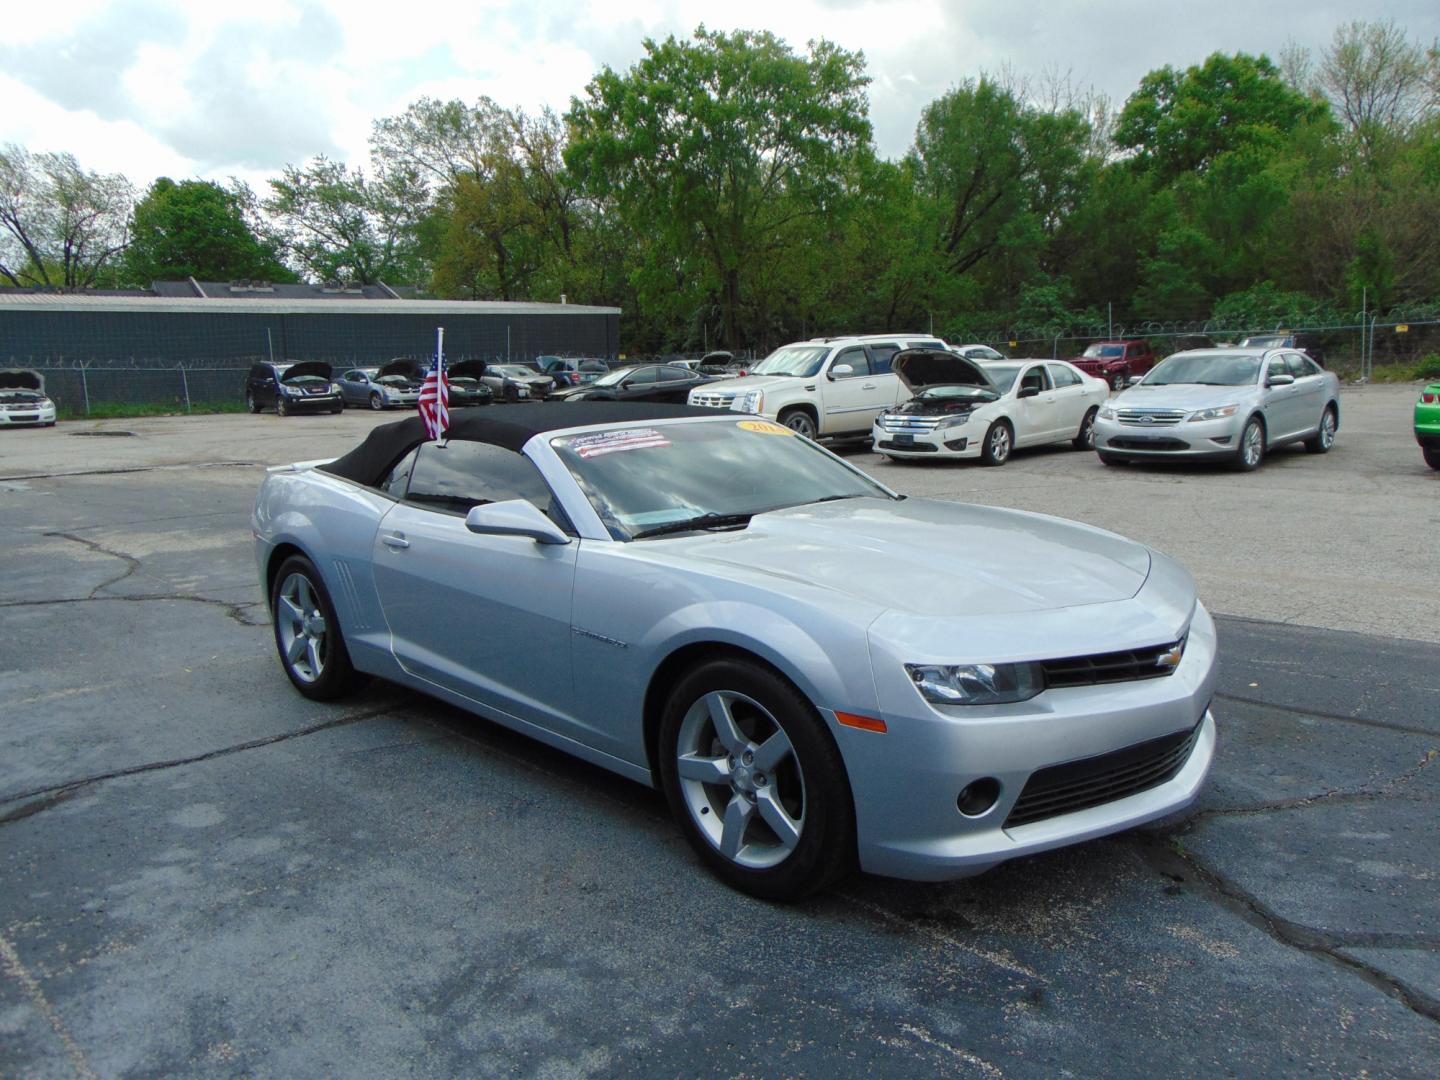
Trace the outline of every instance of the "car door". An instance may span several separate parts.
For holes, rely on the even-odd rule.
[[[275,407],[278,396],[278,384],[279,380],[276,368],[272,365],[263,365],[258,371],[254,394],[256,402],[263,408]]]
[[[1325,381],[1320,368],[1309,358],[1300,352],[1291,352],[1285,356],[1287,371],[1296,379],[1297,421],[1301,427],[1296,429],[1307,432],[1318,430],[1323,409],[1327,403]]]
[[[688,397],[689,389],[695,385],[697,381],[693,372],[688,369],[674,365],[666,365],[657,369],[657,378],[653,395],[647,399],[655,402],[676,403],[685,403]]]
[[[1297,382],[1271,386],[1271,379],[1278,376],[1290,376],[1284,354],[1272,353],[1267,359],[1262,393],[1267,427],[1267,441],[1272,444],[1286,438],[1303,428],[1300,397],[1301,390]]]
[[[1086,395],[1081,377],[1075,370],[1062,363],[1053,363],[1045,365],[1053,387],[1055,408],[1054,419],[1056,426],[1052,433],[1055,440],[1074,438],[1077,434],[1085,415],[1092,404]]]
[[[617,400],[653,400],[652,395],[657,390],[658,367],[649,366],[636,369],[624,378],[616,394]]]
[[[895,375],[877,375],[872,371],[871,360],[865,348],[857,345],[842,349],[834,356],[826,372],[823,393],[825,416],[822,433],[833,434],[869,431],[876,416],[885,408],[896,403],[892,383],[898,381]],[[849,374],[835,374],[835,368],[848,365],[852,370]]]
[[[338,381],[343,402],[347,404],[366,404],[364,393],[363,383],[364,377],[363,372],[357,369],[353,369],[342,374]]]
[[[1044,363],[1035,363],[1024,369],[1017,380],[1016,398],[1014,403],[1015,441],[1016,446],[1034,445],[1053,440],[1058,426],[1058,403],[1055,390]]]
[[[457,441],[423,444],[416,452],[403,496],[380,521],[372,553],[375,585],[387,622],[396,661],[409,673],[486,706],[574,737],[570,631],[572,595],[577,544],[540,544],[527,537],[478,535],[465,528],[465,514],[472,505],[523,497],[552,515],[551,495],[537,469],[524,456],[488,443]]]

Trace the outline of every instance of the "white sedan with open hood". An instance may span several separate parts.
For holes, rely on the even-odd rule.
[[[29,369],[11,369],[0,372],[0,426],[53,426],[58,418],[55,403],[44,393],[45,379],[38,371]]]
[[[1065,362],[1052,360],[1018,360],[981,363],[948,351],[915,348],[895,355],[893,369],[913,396],[881,413],[874,423],[872,434],[875,450],[888,458],[978,458],[986,465],[1004,465],[1014,449],[1070,440],[1077,449],[1090,449],[1093,444],[1093,423],[1109,387]]]

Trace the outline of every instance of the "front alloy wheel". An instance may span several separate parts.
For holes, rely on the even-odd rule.
[[[790,683],[762,666],[741,660],[721,660],[705,665],[682,679],[669,700],[660,731],[661,779],[670,805],[696,852],[722,880],[750,894],[773,900],[793,900],[823,887],[854,865],[854,806],[837,746],[810,704]]]
[[[369,398],[369,403],[371,410],[380,411],[384,409],[384,400],[382,395],[378,392],[372,392]]]
[[[1265,453],[1265,431],[1263,422],[1257,417],[1251,417],[1243,430],[1237,450],[1236,467],[1243,471],[1253,471],[1262,463]]]
[[[816,439],[817,431],[816,424],[809,413],[803,409],[796,408],[782,415],[779,419],[781,424],[798,434],[812,440]]]
[[[277,395],[276,404],[276,412],[277,416],[284,417],[289,415],[289,409],[286,396],[282,393]]]
[[[1328,452],[1334,441],[1338,423],[1334,407],[1327,406],[1322,415],[1319,426],[1315,435],[1305,441],[1304,446],[1307,451],[1314,454],[1322,454]]]
[[[1011,454],[1013,446],[1013,434],[1010,425],[1004,420],[998,420],[992,423],[986,434],[981,455],[982,464],[989,466],[999,466],[1005,464]]]
[[[282,665],[291,682],[302,695],[315,700],[330,700],[345,694],[357,684],[359,677],[351,663],[332,604],[313,564],[306,558],[296,555],[286,560],[277,571],[271,596],[271,609],[275,642]]]

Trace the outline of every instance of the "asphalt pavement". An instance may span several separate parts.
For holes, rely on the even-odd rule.
[[[1192,565],[1221,628],[1220,755],[1203,802],[1177,820],[933,886],[862,877],[797,907],[770,906],[726,890],[699,868],[657,794],[427,698],[378,683],[339,705],[312,704],[291,691],[279,668],[255,579],[247,519],[263,463],[330,455],[351,445],[373,417],[228,417],[133,421],[0,435],[0,1076],[997,1076],[1434,1075],[1440,1056],[1440,765],[1440,608],[1433,602],[1439,481],[1393,431],[1401,393],[1373,388],[1346,395],[1340,441],[1326,458],[1283,454],[1252,476],[1193,470],[1109,470],[1071,451],[1022,453],[1003,469],[892,465],[855,451],[850,458],[899,489],[1062,513],[1147,539]],[[74,437],[67,430],[134,430],[134,435]]]

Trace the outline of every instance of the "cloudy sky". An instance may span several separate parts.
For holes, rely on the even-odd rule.
[[[0,140],[36,150],[69,150],[88,168],[123,172],[141,186],[157,176],[245,179],[258,188],[281,168],[319,153],[363,165],[372,120],[399,112],[421,95],[472,100],[483,93],[508,106],[565,108],[601,65],[624,70],[643,54],[643,38],[688,34],[697,26],[769,29],[798,48],[817,36],[866,53],[875,138],[881,154],[894,157],[907,150],[922,106],[965,78],[1007,65],[1023,76],[1059,71],[1122,102],[1145,72],[1166,64],[1185,66],[1216,50],[1276,53],[1289,41],[1320,51],[1340,23],[1350,18],[1391,19],[1425,42],[1440,36],[1440,5],[1433,0],[1382,0],[1356,6],[1317,0],[947,0],[727,0],[620,0],[591,4],[560,0],[458,0],[448,3],[353,0],[247,0],[203,5],[152,0],[68,0],[8,5],[0,48]]]

